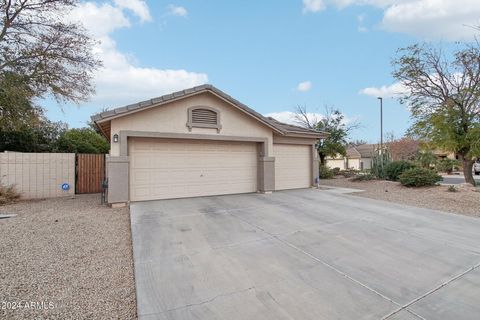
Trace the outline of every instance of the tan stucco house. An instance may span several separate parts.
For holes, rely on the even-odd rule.
[[[283,123],[263,116],[211,85],[202,85],[95,115],[91,118],[111,143],[110,153],[107,157],[108,199],[109,204],[123,204],[136,201],[255,192],[269,192],[277,190],[312,187],[318,174],[318,161],[315,142],[327,134]]]
[[[375,151],[378,146],[374,144],[364,144],[362,145],[354,146],[347,148],[346,152],[346,156],[338,155],[335,157],[326,157],[326,163],[327,167],[332,168],[339,168],[343,170],[349,169],[362,170],[366,170],[371,169],[372,159],[373,155]]]

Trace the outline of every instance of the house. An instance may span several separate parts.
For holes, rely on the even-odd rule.
[[[202,85],[95,115],[91,118],[111,143],[111,150],[106,162],[108,182],[108,202],[113,205],[122,205],[132,201],[138,201],[255,192],[267,193],[277,190],[312,187],[318,174],[318,157],[315,146],[317,139],[327,137],[325,133],[285,124],[263,116],[211,85]]]
[[[338,155],[335,157],[326,157],[326,163],[327,167],[332,168],[339,168],[343,170],[349,169],[362,170],[371,169],[372,159],[374,152],[378,146],[375,144],[364,144],[362,145],[349,147],[346,151],[346,156]]]

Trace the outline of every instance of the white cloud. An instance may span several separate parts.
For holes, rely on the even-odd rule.
[[[125,27],[130,27],[130,22],[124,14],[121,8],[112,6],[112,5],[106,3],[99,5],[92,2],[84,2],[70,12],[68,19],[73,21],[82,23],[92,36],[96,38],[107,36],[110,33],[117,29]]]
[[[322,0],[304,0],[303,5],[304,11],[313,12],[318,12],[328,6],[334,6],[340,9],[350,6],[372,6],[383,10],[383,17],[380,23],[381,28],[393,32],[398,32],[405,33],[429,39],[462,40],[472,39],[479,32],[471,27],[480,25],[480,4],[478,0]],[[311,5],[307,7],[306,3],[316,3],[316,6]],[[361,28],[366,28],[362,24]]]
[[[303,0],[303,13],[314,12],[318,12],[324,9],[325,9],[325,4],[323,0]]]
[[[106,3],[102,4],[87,2],[81,4],[73,10],[69,19],[82,22],[87,29],[100,43],[94,47],[94,51],[103,62],[103,67],[95,73],[94,79],[97,94],[92,98],[92,102],[100,107],[106,106],[113,107],[139,101],[208,82],[208,76],[203,73],[190,72],[182,69],[174,70],[138,66],[133,56],[119,51],[115,42],[110,36],[116,29],[131,27],[132,23],[125,14],[125,10],[130,10],[142,21],[146,21],[150,14],[146,5],[143,9],[135,3],[144,1],[134,1],[125,6],[128,1],[116,0],[114,5]]]
[[[114,1],[117,7],[121,9],[128,9],[130,10],[141,19],[142,22],[149,21],[153,20],[150,14],[149,9],[147,5],[144,1],[140,0],[116,0]]]
[[[368,87],[363,89],[358,92],[362,94],[374,97],[391,98],[395,98],[405,93],[407,89],[402,83],[397,82],[391,85],[379,87]]]
[[[176,16],[185,17],[189,14],[188,13],[187,9],[181,6],[178,6],[171,4],[168,6],[169,12],[170,14]]]
[[[390,31],[412,34],[427,38],[440,38],[448,40],[456,40],[469,39],[478,34],[478,31],[471,27],[480,25],[480,4],[478,0],[416,0],[418,1],[403,3],[388,7],[384,15],[381,26]]]
[[[300,82],[297,86],[297,90],[303,92],[309,91],[311,89],[312,85],[313,84],[309,81],[303,81],[305,82]]]

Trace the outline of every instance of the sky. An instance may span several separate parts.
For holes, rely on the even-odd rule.
[[[380,138],[379,96],[384,98],[384,133],[391,133],[400,138],[411,123],[407,106],[398,103],[397,98],[403,87],[393,79],[391,61],[399,48],[423,41],[433,42],[449,47],[456,41],[471,41],[477,32],[471,27],[480,24],[480,0],[273,0],[253,1],[195,0],[173,1],[111,0],[107,1],[85,1],[67,15],[69,20],[82,22],[89,33],[98,42],[93,53],[103,61],[103,67],[94,74],[96,93],[87,103],[62,105],[47,97],[39,103],[47,109],[48,119],[67,122],[70,127],[84,127],[92,115],[106,108],[112,109],[205,83],[211,84],[259,112],[285,122],[292,122],[292,113],[297,105],[306,106],[310,113],[325,114],[326,106],[336,108],[345,114],[347,123],[358,122],[361,127],[351,132],[350,140],[362,139],[375,144]]]

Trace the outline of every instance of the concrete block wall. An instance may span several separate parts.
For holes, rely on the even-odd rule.
[[[23,199],[28,199],[58,197],[75,194],[75,154],[71,153],[27,153],[5,152],[0,154],[0,183],[7,186],[14,185],[17,191],[21,194]],[[63,183],[68,183],[70,187],[69,191],[64,191],[61,187]]]

